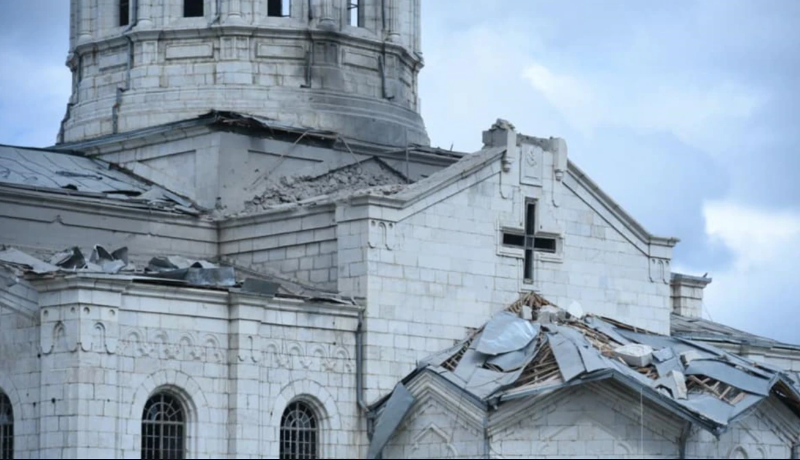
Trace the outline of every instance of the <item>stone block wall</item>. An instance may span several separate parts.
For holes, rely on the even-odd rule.
[[[38,294],[30,284],[16,278],[15,274],[0,268],[0,284],[8,287],[0,290],[0,391],[7,396],[12,406],[15,425],[14,454],[18,459],[38,458],[39,442],[38,430],[41,405],[40,384],[50,380],[42,378],[38,356],[39,344],[38,325],[40,320],[37,306]],[[58,423],[41,429],[58,429]],[[63,376],[54,376],[55,380]]]
[[[677,418],[648,403],[641,404],[637,395],[602,384],[587,388],[563,391],[529,408],[524,412],[530,416],[503,414],[504,411],[515,411],[514,407],[502,409],[497,415],[513,422],[503,424],[499,423],[491,428],[491,452],[505,458],[679,458],[679,438],[682,426]]]
[[[142,412],[148,399],[162,390],[178,398],[186,412],[187,458],[279,458],[279,431],[282,414],[290,403],[300,399],[313,407],[320,426],[320,453],[326,458],[357,458],[365,427],[357,403],[355,372],[355,332],[359,314],[355,307],[316,305],[233,294],[104,281],[76,279],[37,283],[39,305],[29,307],[41,315],[41,324],[22,313],[3,310],[0,323],[2,360],[0,364],[0,389],[10,397],[15,411],[16,458],[141,458]],[[35,292],[17,288],[20,294]]]
[[[261,271],[265,269],[278,272],[295,280],[334,290],[337,286],[338,260],[336,233],[333,210],[321,209],[316,211],[302,212],[280,216],[264,216],[241,220],[236,223],[223,223],[221,254],[225,258],[245,267]]]
[[[222,11],[216,11],[217,1],[205,0],[205,17],[183,18],[182,3],[159,0],[140,0],[136,20],[129,26],[120,26],[117,1],[75,0],[72,9],[73,36],[69,63],[74,75],[74,89],[63,141],[72,142],[191,118],[214,109],[259,114],[297,126],[338,131],[346,136],[399,147],[412,143],[428,144],[428,139],[418,111],[417,78],[421,62],[418,52],[419,0],[395,0],[386,3],[386,30],[382,11],[383,3],[377,0],[359,1],[364,21],[361,28],[348,25],[348,1],[326,0],[314,5],[309,16],[308,1],[292,0],[291,17],[267,17],[267,0],[239,0],[221,3]],[[391,132],[375,132],[379,126]],[[160,110],[150,110],[155,102]]]
[[[413,369],[417,361],[464,338],[469,328],[479,328],[495,313],[518,299],[521,292],[535,290],[553,302],[565,308],[578,301],[586,312],[611,317],[658,333],[669,333],[670,285],[650,274],[651,259],[605,215],[598,211],[599,206],[582,198],[561,183],[552,185],[558,192],[559,207],[553,206],[553,188],[508,184],[508,177],[500,174],[500,161],[431,195],[422,201],[398,212],[375,205],[362,212],[357,206],[343,206],[337,215],[340,232],[340,291],[367,294],[369,307],[367,324],[370,361],[367,369],[369,398],[377,398],[391,390],[396,382]],[[523,228],[525,205],[527,198],[534,198],[539,208],[537,221],[560,240],[558,254],[536,254],[533,285],[523,279],[524,251],[502,245],[502,229],[509,227]],[[346,243],[341,240],[346,231],[350,234]],[[341,277],[347,270],[351,281]]]

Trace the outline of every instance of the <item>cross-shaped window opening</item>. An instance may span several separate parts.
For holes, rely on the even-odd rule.
[[[525,254],[524,263],[524,279],[525,283],[529,284],[533,283],[533,272],[534,252],[557,253],[557,242],[556,238],[552,237],[537,235],[536,228],[536,205],[533,201],[526,204],[525,227],[523,234],[518,231],[508,230],[503,231],[503,245],[523,249]]]

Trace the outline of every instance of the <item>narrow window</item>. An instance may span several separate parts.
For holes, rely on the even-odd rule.
[[[14,421],[13,410],[10,401],[6,395],[0,392],[0,459],[14,459]]]
[[[524,250],[524,279],[525,283],[529,284],[533,283],[534,252],[551,253],[557,253],[557,239],[554,237],[538,235],[536,230],[536,204],[530,201],[526,206],[524,233],[519,230],[503,230],[502,243],[504,246],[520,248]]]
[[[363,27],[363,18],[361,4],[362,0],[348,0],[348,20],[350,26],[359,27]]]
[[[204,0],[184,0],[184,17],[204,17]]]
[[[291,17],[291,0],[268,0],[268,16],[273,17]]]
[[[119,26],[128,26],[130,23],[130,0],[120,0],[119,5]]]
[[[183,406],[178,399],[167,393],[159,393],[152,397],[146,404],[143,412],[141,445],[142,459],[185,459],[186,415]]]
[[[318,443],[319,435],[319,427],[316,415],[309,405],[301,402],[296,402],[289,405],[283,415],[281,423],[280,459],[319,459]]]

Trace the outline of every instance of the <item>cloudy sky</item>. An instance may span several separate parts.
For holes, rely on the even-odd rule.
[[[426,64],[421,81],[423,113],[434,144],[466,151],[480,148],[481,132],[499,118],[509,119],[523,133],[544,137],[555,136],[566,138],[573,159],[654,234],[680,237],[673,269],[699,275],[708,272],[715,282],[707,289],[706,315],[718,321],[790,342],[800,343],[800,328],[796,319],[800,304],[795,272],[800,270],[800,166],[800,27],[800,0],[718,0],[655,2],[606,0],[566,1],[512,0],[424,0],[423,35]],[[63,64],[67,53],[68,2],[60,0],[0,1],[0,143],[45,146],[53,142],[69,94],[70,76]]]

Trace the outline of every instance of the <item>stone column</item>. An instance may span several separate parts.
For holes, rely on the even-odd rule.
[[[229,401],[229,418],[228,452],[231,458],[246,459],[260,459],[260,447],[262,425],[261,390],[261,343],[259,335],[260,318],[263,314],[263,299],[231,294],[229,337],[229,380],[230,384]]]
[[[226,17],[225,22],[231,24],[240,24],[244,22],[241,13],[241,0],[228,0],[227,5],[227,13]]]
[[[90,42],[93,38],[91,16],[92,12],[92,0],[81,0],[79,9],[78,36],[78,43]]]
[[[334,30],[338,28],[334,15],[334,7],[333,0],[318,0],[316,11],[314,14],[319,20],[319,28],[327,30]]]
[[[155,0],[138,0],[138,18],[137,29],[149,29],[153,27],[152,2]]]
[[[387,0],[386,12],[387,16],[387,40],[394,43],[400,43],[400,30],[401,26],[400,21],[400,10],[398,4],[399,0]]]
[[[671,273],[671,287],[672,289],[671,298],[673,306],[673,313],[689,318],[698,319],[702,318],[703,308],[704,289],[712,282],[712,278],[703,278],[675,273]]]

